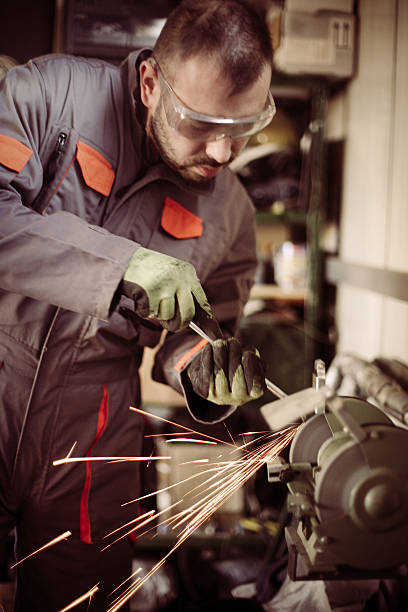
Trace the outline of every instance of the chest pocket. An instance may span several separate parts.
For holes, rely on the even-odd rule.
[[[208,218],[204,219],[187,209],[170,196],[166,196],[164,199],[159,228],[153,234],[148,248],[162,251],[179,258],[190,261],[195,267],[200,279],[203,281],[219,263],[223,256],[226,242],[225,230],[212,222]]]
[[[42,214],[63,210],[67,211],[97,225],[103,213],[103,200],[110,195],[115,177],[115,173],[110,163],[102,154],[92,147],[79,139],[74,130],[60,128],[58,134],[54,136],[52,143],[52,150],[45,167],[43,188],[32,207]]]
[[[202,219],[182,206],[172,198],[166,196],[164,203],[161,219],[161,227],[170,235],[177,239],[182,239],[197,238],[203,235],[203,226]]]
[[[97,151],[85,143],[79,140],[77,143],[76,158],[80,166],[85,183],[92,189],[105,196],[109,196],[114,182],[115,174],[110,162]]]

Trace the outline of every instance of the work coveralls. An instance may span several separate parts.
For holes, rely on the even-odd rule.
[[[141,56],[134,53],[119,68],[98,60],[49,55],[10,70],[0,88],[0,532],[3,537],[17,526],[17,556],[21,559],[69,529],[73,535],[18,565],[17,610],[56,612],[97,584],[109,594],[130,573],[131,547],[125,539],[100,553],[108,541],[104,536],[138,514],[135,504],[120,505],[140,495],[139,463],[80,462],[54,466],[52,461],[66,457],[75,442],[72,456],[139,456],[142,448],[143,418],[128,408],[140,402],[138,371],[144,347],[158,344],[162,329],[150,329],[135,319],[132,301],[120,295],[118,290],[130,256],[140,245],[193,263],[215,313],[227,333],[234,334],[249,291],[256,263],[252,205],[239,182],[229,170],[223,170],[208,187],[188,188],[160,159],[146,137],[141,116],[137,64]],[[182,358],[201,340],[191,330],[169,335],[155,357],[154,378],[182,392],[181,373],[188,360]],[[185,399],[194,418],[204,422],[216,422],[231,413],[235,407],[220,407],[190,395]],[[106,610],[106,599],[95,597],[91,609]]]

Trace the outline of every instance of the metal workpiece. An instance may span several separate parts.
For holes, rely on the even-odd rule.
[[[284,427],[302,420],[310,414],[324,411],[326,405],[326,401],[333,396],[333,391],[326,386],[322,386],[317,390],[311,387],[286,396],[276,401],[268,403],[261,407],[261,411],[268,425],[272,431],[278,431]]]

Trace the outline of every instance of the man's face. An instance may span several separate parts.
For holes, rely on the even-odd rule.
[[[234,141],[230,144],[226,142],[221,144],[225,151],[219,161],[207,153],[206,143],[185,138],[168,126],[162,105],[159,104],[152,116],[148,125],[148,133],[159,152],[162,159],[170,168],[179,173],[186,182],[196,184],[206,183],[217,175],[220,169],[232,161],[245,145],[247,140]]]
[[[158,72],[154,71],[152,92],[149,105],[143,100],[148,107],[147,132],[157,148],[164,162],[177,172],[189,183],[198,184],[206,183],[215,177],[221,169],[230,163],[240,152],[247,143],[248,138],[232,139],[228,136],[211,140],[200,140],[187,138],[169,125],[163,105],[163,83],[161,89]],[[265,68],[260,78],[246,90],[237,94],[230,94],[230,86],[223,76],[217,64],[209,59],[196,57],[185,62],[170,76],[166,76],[178,98],[187,107],[195,112],[218,117],[225,117],[237,119],[258,114],[264,109],[270,82],[270,68]]]

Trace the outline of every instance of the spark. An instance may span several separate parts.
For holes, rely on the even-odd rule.
[[[71,457],[73,451],[77,443],[77,441],[75,441],[67,455],[67,458]]]
[[[169,460],[172,458],[169,456],[160,456],[138,457],[131,456],[129,457],[121,457],[107,456],[105,457],[97,456],[95,457],[66,457],[63,459],[53,461],[53,465],[57,466],[62,464],[79,462],[100,461],[112,461],[116,462],[131,461],[141,462],[139,461],[164,460]]]
[[[150,466],[150,460],[153,455],[153,450],[152,450],[149,456],[149,462],[148,460],[147,465],[146,467],[149,468]]]
[[[145,438],[162,437],[176,436],[181,435],[177,432],[170,432],[166,433],[148,434],[146,434],[144,436]],[[189,432],[185,432],[184,435],[193,435],[193,432],[191,431]]]
[[[46,549],[67,538],[72,535],[70,531],[66,531],[50,541],[44,545],[17,562],[9,568],[12,569],[16,567],[16,566],[20,564],[24,561],[38,553]]]
[[[87,599],[91,600],[92,596],[99,590],[98,585],[100,584],[98,583],[93,587],[86,593],[78,598],[70,604],[59,611],[60,612],[66,612]]]
[[[224,420],[223,424],[233,444],[234,445],[235,445],[235,441],[227,425]]]
[[[208,440],[204,440],[189,438],[174,438],[172,439],[166,440],[167,443],[180,442],[196,443],[203,444],[213,445],[217,445],[217,442],[212,441]]]
[[[255,435],[259,437],[260,434],[272,434],[270,433],[276,434],[276,432],[271,432],[271,430],[264,430],[262,431],[254,431],[244,432],[240,435],[244,436],[248,436]]]

